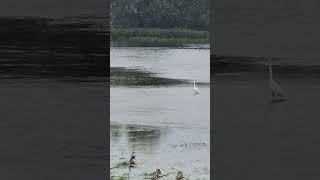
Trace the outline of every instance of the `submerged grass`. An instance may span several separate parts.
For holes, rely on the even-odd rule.
[[[111,86],[155,86],[159,85],[166,86],[172,85],[185,84],[189,82],[187,80],[173,79],[157,77],[153,73],[136,69],[129,69],[118,67],[111,67],[110,70],[110,82]]]
[[[130,164],[126,161],[122,161],[124,162],[120,162],[115,166],[117,167],[121,168],[119,167],[123,168],[127,168],[129,165]]]
[[[147,46],[155,45],[160,46],[177,46],[187,44],[201,44],[209,42],[209,33],[206,31],[201,31],[186,29],[176,29],[178,28],[170,29],[148,28],[130,28],[126,29],[122,28],[113,28],[111,31],[111,41],[116,43],[119,42],[124,42],[136,44],[140,46],[142,45]]]
[[[127,180],[128,179],[127,176],[123,175],[121,176],[111,176],[110,179],[113,180]]]

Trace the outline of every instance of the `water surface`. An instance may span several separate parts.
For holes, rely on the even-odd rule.
[[[286,94],[287,101],[279,103],[271,103],[271,92],[269,88],[268,62],[262,57],[241,57],[229,56],[221,57],[216,56],[212,65],[212,72],[213,80],[211,86],[214,90],[213,98],[214,140],[213,148],[215,161],[214,168],[216,179],[280,179],[312,179],[320,177],[319,170],[319,163],[320,135],[318,130],[319,124],[318,115],[320,82],[319,77],[319,64],[315,61],[305,58],[289,59],[278,57],[273,57],[273,72],[274,80],[278,82]]]
[[[107,43],[104,17],[80,17],[51,18],[35,17],[0,17],[0,114],[1,142],[6,145],[1,148],[0,179],[41,179],[54,180],[75,179],[79,180],[102,179],[106,176],[105,170],[108,166],[108,148],[106,136],[107,104],[106,100],[108,88],[106,83],[108,60]]]
[[[209,179],[210,175],[210,145],[209,141],[210,133],[209,128],[210,120],[209,101],[210,95],[209,80],[209,49],[203,48],[174,48],[152,47],[112,47],[111,50],[111,76],[121,80],[115,81],[111,80],[110,99],[111,125],[111,167],[115,166],[120,162],[127,161],[132,151],[136,152],[136,156],[138,167],[131,171],[131,178],[138,179],[143,179],[145,173],[151,173],[158,168],[161,169],[163,174],[179,170],[183,171],[186,177],[205,179]],[[116,168],[111,170],[112,175],[123,175],[129,172],[127,168]],[[197,95],[194,94],[192,80],[197,80],[201,93]],[[116,68],[121,68],[121,73],[118,71],[112,71]],[[175,178],[173,175],[166,177],[169,179]],[[122,79],[128,79],[131,81],[125,81]]]

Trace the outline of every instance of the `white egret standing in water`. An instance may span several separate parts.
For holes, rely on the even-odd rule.
[[[272,96],[272,101],[282,101],[286,100],[284,92],[278,83],[276,83],[273,79],[272,62],[272,58],[270,58],[268,59],[269,65],[268,64],[269,70],[269,85],[271,90]]]
[[[194,88],[193,86],[194,90],[195,95],[196,94],[199,94],[200,92],[198,88],[197,88],[195,83],[196,81],[194,79],[193,84]]]

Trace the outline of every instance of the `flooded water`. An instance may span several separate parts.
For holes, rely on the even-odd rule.
[[[214,179],[235,180],[233,179],[262,180],[319,179],[320,157],[318,153],[320,149],[319,116],[320,63],[319,45],[319,1],[312,0],[305,2],[296,0],[262,1],[245,0],[239,1],[233,0],[215,1],[213,8],[214,25],[212,39],[214,46],[211,50],[217,56],[212,56],[211,67],[213,78],[211,87],[214,92],[212,96],[213,128],[214,135],[212,144],[214,155]],[[272,57],[273,71],[274,80],[279,83],[287,97],[287,101],[279,103],[271,103],[271,92],[269,85],[268,63],[265,57]]]
[[[160,47],[158,48],[154,47],[112,47],[111,52],[111,61],[110,63],[111,67],[115,67],[136,68],[142,70],[150,71],[158,74],[162,77],[174,79],[186,79],[191,81],[194,80],[201,82],[210,82],[210,76],[209,59],[210,57],[208,48],[201,49],[191,48],[166,48]]]
[[[24,17],[0,17],[0,114],[1,142],[6,145],[1,148],[0,179],[44,179],[51,180],[58,179],[62,180],[71,179],[83,180],[94,179],[102,179],[106,176],[105,170],[108,165],[108,148],[106,135],[107,105],[106,101],[108,89],[106,83],[107,72],[106,72],[108,53],[108,42],[105,21],[105,17],[80,17],[58,18]]]
[[[271,91],[269,87],[269,80],[268,63],[265,58],[247,57],[229,57],[215,56],[212,63],[213,82],[211,86],[214,90],[213,98],[214,138],[213,148],[215,161],[214,167],[216,179],[266,179],[316,179],[320,177],[319,168],[319,159],[320,139],[318,115],[320,82],[319,78],[320,72],[318,62],[303,58],[292,59],[273,57],[273,79],[279,83],[286,95],[287,100],[283,102],[271,103]]]
[[[260,3],[250,0],[244,0],[240,2],[235,0],[228,0],[226,1],[217,1],[212,8],[213,10],[214,28],[213,35],[211,36],[214,46],[211,50],[218,54],[230,55],[259,56],[271,56],[297,58],[317,58],[320,56],[317,45],[320,39],[319,32],[320,26],[318,22],[320,15],[319,10],[319,1],[311,0],[307,2],[303,2],[296,0],[264,1]]]
[[[176,172],[163,178],[173,179],[178,169],[183,171],[184,175],[193,179],[210,179],[210,145],[209,141],[210,133],[209,127],[210,123],[210,57],[208,48],[166,48],[144,47],[111,47],[111,84],[110,93],[111,135],[110,158],[112,168],[129,159],[132,152],[136,152],[137,166],[130,173],[130,178],[137,179],[147,178],[145,173],[151,173],[159,168],[164,173]],[[115,168],[111,170],[111,176],[127,176],[128,168]],[[197,80],[197,85],[200,90],[200,94],[194,95],[192,80]]]
[[[1,57],[0,62],[0,78],[40,78],[75,77],[107,77],[106,69],[108,64],[106,60],[109,56],[106,49],[108,46],[108,39],[107,26],[105,21],[105,17],[80,17],[51,18],[31,17],[0,17],[0,48],[0,53]]]

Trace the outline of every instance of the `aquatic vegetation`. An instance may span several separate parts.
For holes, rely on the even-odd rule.
[[[132,168],[134,168],[136,164],[134,160],[135,160],[135,153],[133,152],[131,156],[129,161],[123,161],[118,163],[113,167],[109,169],[124,168],[129,168],[129,172],[131,169]]]
[[[160,179],[161,175],[161,170],[160,169],[156,169],[156,171],[152,173],[152,179],[156,180],[159,179]]]
[[[142,176],[145,178],[143,179],[148,179],[149,180],[153,178],[153,173],[144,173]]]
[[[112,169],[119,168],[123,168],[128,167],[129,169],[128,174],[124,174],[119,176],[120,175],[111,175],[111,180],[119,180],[130,179],[130,173],[132,169],[136,167],[136,163],[135,161],[136,157],[135,152],[132,152],[129,162],[126,161],[118,163],[115,167],[111,168]],[[150,173],[145,173],[142,175],[144,178],[145,179],[157,180],[161,178],[169,175],[174,173],[175,171],[164,174],[163,175],[160,169],[156,169],[154,172]],[[182,180],[184,179],[180,179],[178,180]],[[180,171],[179,171],[179,172],[183,173]]]
[[[168,47],[172,46],[174,47],[178,46],[182,46],[186,44],[200,44],[209,42],[209,33],[206,31],[201,31],[186,29],[182,29],[174,28],[170,29],[150,28],[131,28],[127,29],[117,28],[113,28],[111,31],[111,42],[127,42],[137,46],[161,46]]]
[[[184,178],[183,173],[182,171],[178,171],[176,176],[176,180],[185,180],[185,176]]]
[[[150,175],[152,175],[151,180],[157,180],[161,178],[169,175],[174,173],[175,171],[167,173],[162,175],[161,172],[161,170],[160,169],[156,169],[156,171],[155,171]]]
[[[111,169],[120,168],[125,168],[129,166],[129,163],[126,161],[122,161],[124,162],[118,162],[120,163],[116,164],[116,166]]]
[[[120,176],[112,176],[111,175],[110,180],[125,180],[128,178],[124,175]]]
[[[154,73],[149,72],[136,69],[129,69],[117,67],[111,67],[110,70],[110,83],[111,85],[115,85],[122,86],[120,85],[131,86],[139,86],[143,85],[146,86],[167,85],[187,84],[188,82],[187,80],[173,79],[168,78],[156,77]]]

